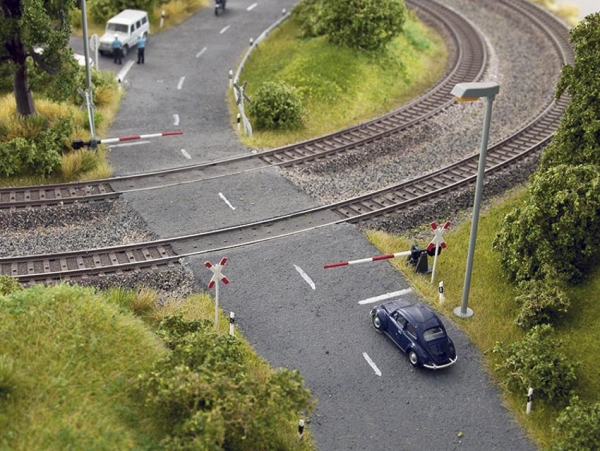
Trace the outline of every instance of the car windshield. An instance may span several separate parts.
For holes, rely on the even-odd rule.
[[[439,339],[445,338],[445,334],[442,328],[438,327],[434,327],[423,332],[423,337],[425,341],[433,341]]]
[[[109,22],[107,25],[106,31],[109,32],[118,32],[127,33],[128,31],[128,26],[124,24],[113,23]]]

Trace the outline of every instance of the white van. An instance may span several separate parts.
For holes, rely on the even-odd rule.
[[[131,47],[136,46],[139,38],[143,36],[147,37],[150,31],[150,26],[147,12],[140,10],[127,9],[108,20],[105,32],[99,40],[99,54],[113,54],[112,43],[117,35],[122,44],[122,56],[125,57]]]

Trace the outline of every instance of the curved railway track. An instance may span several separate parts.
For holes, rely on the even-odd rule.
[[[454,103],[450,92],[456,83],[481,79],[487,63],[487,52],[484,40],[468,21],[455,12],[429,0],[420,0],[416,11],[421,19],[434,27],[447,38],[450,57],[445,74],[435,86],[418,98],[394,111],[368,122],[334,133],[291,145],[254,154],[249,154],[233,158],[172,169],[96,181],[28,187],[0,188],[0,209],[19,209],[116,199],[125,192],[154,188],[160,188],[174,184],[187,183],[264,168],[265,164],[281,166],[299,165],[321,160],[355,148],[365,146],[411,127],[441,112]],[[414,7],[414,3],[406,2]]]
[[[478,155],[474,155],[450,166],[398,185],[333,204],[249,224],[169,239],[103,249],[89,250],[49,255],[12,257],[0,259],[1,274],[9,274],[25,282],[45,282],[119,273],[176,264],[180,258],[251,244],[342,222],[355,223],[380,216],[384,216],[434,199],[445,193],[463,188],[474,183],[477,175]],[[498,173],[540,153],[550,141],[559,124],[569,100],[565,97],[557,102],[553,102],[527,125],[503,141],[489,148],[485,174]],[[558,57],[564,63],[571,62],[573,57],[566,26],[555,18],[531,3],[518,0],[503,0],[504,3],[517,9],[535,25],[545,32],[554,45]]]

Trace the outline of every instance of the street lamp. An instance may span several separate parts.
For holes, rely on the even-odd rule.
[[[474,203],[472,223],[470,235],[467,262],[462,302],[461,306],[454,309],[454,314],[460,317],[465,318],[473,316],[473,310],[467,307],[471,278],[480,207],[482,195],[485,166],[493,100],[499,91],[499,85],[494,82],[474,82],[470,83],[459,83],[452,89],[451,94],[455,96],[458,101],[475,101],[484,96],[487,100],[482,137]]]

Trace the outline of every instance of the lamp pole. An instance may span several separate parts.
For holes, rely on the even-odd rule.
[[[486,97],[486,107],[479,160],[473,211],[472,223],[470,233],[465,279],[461,306],[454,309],[454,314],[459,317],[466,318],[473,316],[473,310],[468,307],[468,301],[476,240],[480,208],[482,196],[485,167],[493,101],[496,95],[499,91],[499,85],[492,82],[490,83],[459,83],[453,88],[452,93],[460,101],[475,101],[482,97]]]
[[[82,20],[82,26],[84,46],[84,53],[86,73],[86,78],[87,90],[85,94],[85,99],[88,115],[92,140],[96,138],[93,108],[91,73],[89,63],[89,47],[87,23],[86,0],[81,0]]]

